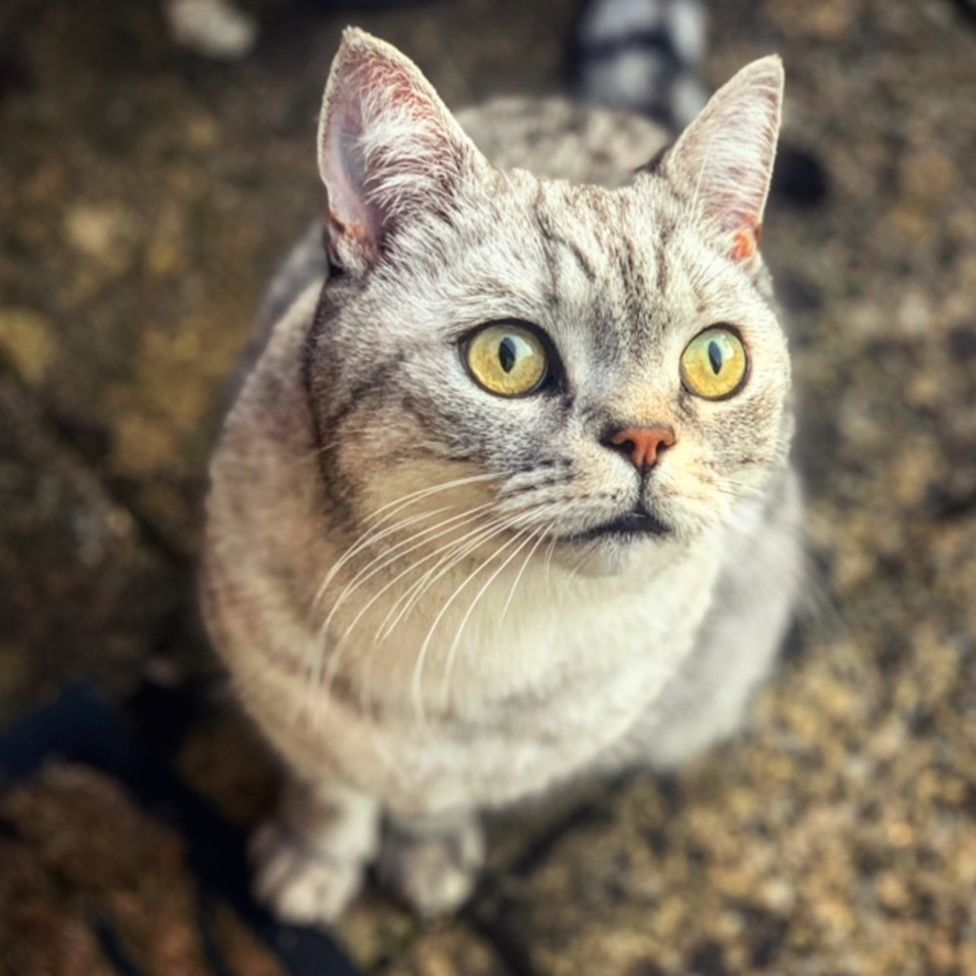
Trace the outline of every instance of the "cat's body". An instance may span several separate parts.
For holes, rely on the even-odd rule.
[[[354,185],[370,165],[391,166],[388,146],[338,174],[330,153],[350,152],[346,129],[331,142],[336,117],[364,145],[372,105],[343,104],[341,62],[327,93],[321,159],[331,197],[329,251],[346,272],[325,284],[328,264],[312,236],[296,251],[272,293],[270,338],[231,412],[212,469],[205,565],[207,619],[242,702],[286,762],[292,777],[278,822],[258,836],[259,888],[286,916],[324,922],[340,911],[378,850],[381,815],[392,825],[380,860],[386,874],[422,910],[446,909],[464,897],[481,856],[476,811],[513,802],[594,769],[637,764],[676,765],[735,728],[787,625],[799,575],[799,495],[789,464],[789,366],[757,254],[703,249],[685,225],[680,175],[649,175],[614,193],[583,185],[623,177],[662,146],[661,132],[636,117],[553,102],[498,102],[463,121],[498,169],[489,167],[444,118],[409,61],[355,33],[347,38],[345,72],[356,80],[378,58],[380,76],[404,97],[386,138],[404,140],[404,113],[423,103],[422,136],[443,139],[424,167],[420,142],[407,154],[394,203],[375,194],[364,208]],[[500,400],[478,388],[459,362],[478,323],[512,320],[546,331],[560,372],[543,394]],[[677,360],[694,332],[714,321],[742,321],[755,362],[736,408],[678,400]],[[647,535],[588,535],[636,506]],[[629,457],[648,430],[656,431],[650,463]],[[537,180],[514,166],[574,182]],[[743,441],[729,423],[754,425]],[[461,175],[437,169],[456,159]]]

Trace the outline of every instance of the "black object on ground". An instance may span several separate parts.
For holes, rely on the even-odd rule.
[[[133,728],[114,708],[87,686],[75,685],[66,690],[57,700],[15,724],[0,737],[0,783],[5,789],[31,776],[47,761],[55,759],[87,765],[118,781],[147,812],[170,823],[182,835],[187,847],[189,866],[196,881],[202,910],[198,919],[201,938],[209,950],[215,974],[230,971],[208,935],[209,919],[206,906],[217,898],[225,900],[249,929],[276,956],[293,976],[357,976],[356,971],[329,937],[317,931],[278,923],[250,897],[243,833],[223,821],[201,798],[190,791],[167,767],[140,742]],[[123,960],[118,951],[108,954],[121,973],[138,972],[138,960]],[[97,933],[103,946],[117,946],[113,933],[109,930]]]

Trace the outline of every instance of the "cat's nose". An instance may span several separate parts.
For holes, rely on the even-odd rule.
[[[645,427],[634,426],[621,429],[613,433],[606,439],[605,443],[627,455],[631,460],[638,472],[643,473],[654,465],[663,452],[674,445],[676,441],[675,435],[671,429],[663,426]]]

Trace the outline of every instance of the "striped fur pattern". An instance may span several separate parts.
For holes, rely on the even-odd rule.
[[[417,69],[399,52],[359,31],[348,31],[332,69],[320,132],[320,167],[330,197],[326,236],[334,272],[309,236],[272,292],[270,335],[226,422],[212,466],[204,573],[206,619],[243,705],[277,750],[291,775],[278,815],[254,840],[258,892],[290,919],[328,923],[348,904],[370,862],[422,913],[450,910],[467,896],[482,856],[477,811],[518,801],[576,776],[633,764],[677,765],[737,728],[750,693],[766,672],[788,620],[799,576],[799,494],[787,457],[792,430],[789,359],[757,244],[778,129],[782,71],[776,58],[745,67],[656,165],[628,174],[663,145],[663,134],[647,121],[553,101],[496,103],[455,120]],[[474,384],[461,361],[464,336],[483,323],[516,319],[543,331],[557,364],[558,380],[536,395],[504,400]],[[691,396],[680,381],[678,359],[691,337],[716,322],[735,324],[750,352],[749,380],[734,398],[712,402]],[[611,431],[634,424],[668,428],[675,441],[646,478],[607,440]],[[595,529],[642,505],[662,528],[648,536],[592,535]]]

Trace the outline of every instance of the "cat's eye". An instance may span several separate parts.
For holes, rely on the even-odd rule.
[[[547,378],[549,366],[546,346],[534,330],[523,326],[502,323],[485,326],[468,340],[464,352],[468,368],[472,376],[484,389],[499,396],[510,397],[524,396],[537,390]]]
[[[740,390],[746,378],[748,366],[747,354],[743,342],[734,330],[714,325],[696,336],[685,348],[681,356],[680,367],[683,384],[690,393],[708,400],[720,400],[731,396]]]

